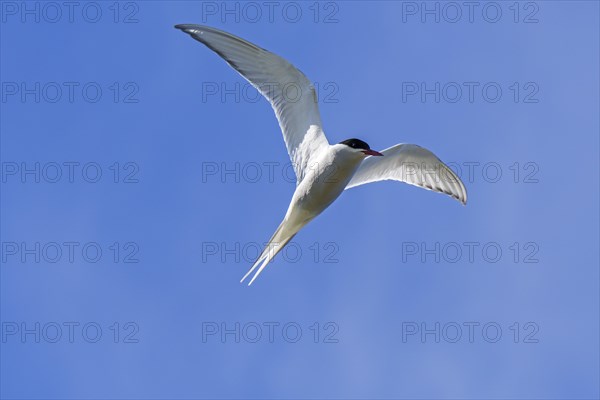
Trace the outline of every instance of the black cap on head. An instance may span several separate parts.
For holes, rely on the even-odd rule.
[[[368,144],[362,140],[353,138],[354,139],[348,139],[341,142],[340,143],[340,144],[344,144],[352,148],[359,149],[370,150],[370,148]]]

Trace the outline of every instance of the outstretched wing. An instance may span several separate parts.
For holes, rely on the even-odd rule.
[[[367,157],[362,163],[348,184],[346,189],[372,182],[387,180],[395,180],[422,187],[429,190],[444,193],[458,200],[464,205],[467,201],[467,193],[464,185],[458,176],[429,150],[413,144],[399,144],[382,151],[383,157]]]
[[[195,39],[208,47],[220,56],[268,99],[274,110],[284,137],[285,143],[299,183],[303,179],[304,172],[311,163],[311,157],[321,148],[329,144],[322,129],[322,124],[318,108],[316,92],[312,84],[304,74],[284,59],[243,39],[211,27],[189,24],[175,25],[175,27],[189,34]]]

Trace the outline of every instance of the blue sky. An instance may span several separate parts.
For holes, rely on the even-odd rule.
[[[79,2],[72,10],[60,3],[2,2],[1,24],[1,308],[1,397],[13,398],[599,398],[599,151],[599,3],[562,1],[474,3],[472,10],[460,3],[412,2],[261,2],[148,2]],[[385,182],[351,189],[305,228],[250,288],[238,282],[284,215],[294,189],[286,149],[270,106],[215,54],[172,27],[178,23],[203,23],[229,31],[287,58],[317,84],[325,131],[331,143],[358,136],[377,150],[402,142],[426,146],[460,173],[470,196],[466,207],[445,196],[399,183]]]

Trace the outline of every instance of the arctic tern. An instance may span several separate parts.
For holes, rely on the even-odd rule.
[[[240,282],[245,280],[254,270],[258,268],[248,285],[252,284],[266,266],[303,227],[322,212],[346,189],[372,182],[387,180],[395,180],[449,195],[465,205],[467,200],[466,188],[455,173],[431,152],[415,144],[398,144],[379,152],[371,149],[367,143],[358,139],[350,139],[330,145],[323,131],[315,88],[305,75],[286,60],[245,40],[223,31],[210,27],[192,24],[181,24],[175,26],[216,53],[261,93],[270,103],[277,117],[297,179],[297,186],[283,220],[256,261]]]

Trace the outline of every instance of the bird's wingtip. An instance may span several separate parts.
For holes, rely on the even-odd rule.
[[[173,28],[178,29],[187,33],[189,33],[195,29],[196,27],[196,25],[190,24],[177,24],[173,26],[175,27]]]

